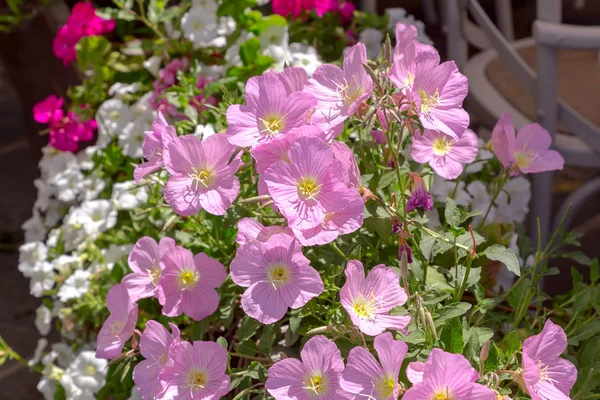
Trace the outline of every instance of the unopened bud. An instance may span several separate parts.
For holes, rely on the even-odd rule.
[[[282,359],[287,359],[288,357],[284,352],[281,352],[279,353],[280,359],[284,360]]]
[[[377,82],[378,81],[378,77],[376,73],[372,68],[372,67],[365,63],[363,63],[363,66],[366,71],[369,75],[373,81],[373,82]]]
[[[425,311],[424,307],[419,307],[419,317],[424,330],[427,325],[427,319],[426,321]]]
[[[406,252],[402,252],[400,260],[400,268],[401,276],[406,283],[408,280],[408,265],[407,256]]]
[[[429,328],[435,339],[437,339],[437,333],[435,325],[431,315],[428,310],[425,310],[426,321]]]
[[[391,66],[393,62],[393,49],[391,41],[389,34],[388,34],[386,38],[386,40],[383,47],[383,59]]]
[[[488,339],[483,345],[480,351],[480,355],[479,357],[482,364],[486,361],[489,355],[490,346],[490,342]]]

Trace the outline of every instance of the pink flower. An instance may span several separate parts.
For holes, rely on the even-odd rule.
[[[392,269],[382,264],[375,266],[368,274],[366,278],[364,268],[361,262],[356,260],[350,260],[345,268],[346,282],[342,288],[340,294],[341,304],[349,314],[352,321],[363,333],[373,336],[379,335],[387,329],[404,330],[411,320],[409,316],[392,316],[388,314],[392,308],[405,304],[408,296],[400,286],[399,278]]]
[[[377,336],[374,341],[374,346],[381,364],[377,362],[373,355],[363,347],[356,347],[351,350],[347,359],[346,368],[342,375],[341,382],[342,388],[348,392],[356,395],[355,400],[364,397],[382,400],[394,400],[398,398],[399,394],[398,378],[403,360],[408,350],[407,344],[398,340],[394,340],[391,333],[386,332]]]
[[[333,151],[325,141],[317,138],[301,137],[292,144],[288,153],[289,163],[285,161],[279,161],[269,167],[263,175],[269,192],[273,199],[275,205],[288,220],[289,226],[293,229],[308,229],[313,228],[322,222],[329,210],[339,210],[350,202],[351,191],[344,182],[348,180],[340,174],[341,164],[333,159]]]
[[[159,302],[163,305],[162,314],[171,317],[178,316],[183,313],[196,321],[200,321],[215,312],[219,304],[219,297],[216,290],[223,282],[227,274],[223,264],[201,252],[193,257],[192,251],[176,246],[161,257],[164,267],[159,283],[164,295],[164,299],[159,298]]]
[[[125,344],[132,335],[137,321],[138,313],[138,305],[132,302],[124,285],[115,285],[109,289],[106,299],[106,304],[110,314],[104,323],[97,337],[97,346],[96,355],[98,358],[111,359],[119,356]]]
[[[60,27],[54,40],[52,46],[54,56],[63,61],[63,65],[66,66],[76,59],[76,52],[75,47],[77,43],[82,37],[66,24],[64,26]]]
[[[239,180],[234,175],[240,164],[238,156],[229,165],[229,161],[236,148],[229,144],[225,136],[221,134],[215,134],[202,141],[194,136],[182,136],[169,142],[164,153],[165,166],[171,175],[164,190],[165,199],[179,215],[190,216],[195,214],[202,209],[214,215],[224,215],[238,194],[240,186]]]
[[[571,362],[560,358],[567,346],[567,337],[562,328],[548,319],[541,333],[526,339],[523,343],[523,379],[528,392],[533,400],[547,400],[570,399],[569,394],[577,378],[577,370]]]
[[[141,336],[140,345],[140,353],[145,359],[135,366],[133,373],[133,379],[137,388],[143,399],[147,400],[153,398],[163,392],[167,383],[159,378],[160,373],[168,364],[172,362],[169,356],[169,351],[172,347],[180,342],[180,332],[178,328],[175,324],[169,323],[172,331],[172,336],[163,325],[155,321],[151,320],[146,322],[146,328]]]
[[[175,241],[167,237],[162,238],[158,244],[152,237],[142,237],[137,241],[128,258],[128,263],[133,273],[127,275],[123,278],[121,283],[126,287],[132,301],[135,302],[140,299],[154,296],[159,297],[159,281],[164,265],[160,262],[165,253],[175,247]]]
[[[272,5],[273,13],[278,15],[287,16],[291,14],[294,18],[298,17],[303,8],[302,5],[302,0],[271,0]]]
[[[344,178],[348,178],[347,183],[348,187],[358,190],[361,186],[360,179],[361,174],[353,152],[344,142],[336,141],[331,144],[331,148],[333,152],[334,159],[340,161],[343,170],[347,172],[341,176]]]
[[[342,0],[342,3],[340,3],[339,8],[339,12],[341,17],[341,21],[342,25],[347,25],[351,23],[353,18],[354,12],[356,8],[354,4],[350,1],[344,1]]]
[[[134,179],[137,184],[142,178],[158,170],[164,166],[164,160],[163,155],[166,145],[177,137],[175,127],[168,124],[161,112],[152,124],[152,131],[146,131],[144,140],[142,146],[144,157],[146,161],[136,167],[134,171]]]
[[[348,399],[352,396],[341,388],[340,379],[344,366],[340,352],[335,344],[324,336],[318,335],[308,340],[301,351],[301,361],[290,357],[279,361],[269,368],[267,381],[265,386],[268,392],[277,400],[288,400],[293,399],[297,400],[326,399]]]
[[[275,234],[264,242],[252,241],[247,242],[238,249],[236,256],[230,266],[231,279],[238,285],[248,288],[242,296],[242,307],[247,314],[265,324],[271,324],[281,319],[289,308],[296,309],[305,305],[309,300],[323,292],[324,288],[323,283],[318,272],[311,267],[309,261],[302,253],[302,247],[293,237],[286,234]]]
[[[279,226],[264,226],[259,222],[250,218],[242,218],[238,223],[238,233],[236,238],[236,242],[241,245],[253,241],[265,242],[272,236],[276,234],[283,233],[292,236],[294,235],[289,227]]]
[[[318,67],[304,90],[313,95],[318,101],[316,110],[311,119],[312,124],[323,126],[325,131],[330,131],[342,123],[357,111],[361,103],[371,97],[373,93],[373,83],[363,66],[367,62],[366,47],[361,42],[350,49],[344,58],[343,70],[332,64],[324,64]],[[327,140],[332,140],[335,136],[330,132]]]
[[[497,157],[505,168],[512,168],[511,175],[516,175],[520,172],[525,173],[536,173],[554,170],[562,170],[564,166],[564,160],[560,153],[554,150],[549,150],[552,139],[550,134],[538,124],[530,124],[522,127],[516,136],[509,114],[504,113],[492,131],[492,148]]]
[[[231,105],[227,111],[227,121],[229,125],[227,131],[227,138],[232,145],[243,147],[255,147],[260,144],[268,142],[291,131],[296,128],[307,125],[310,112],[316,105],[316,99],[309,94],[299,91],[291,91],[303,85],[303,81],[293,82],[290,86],[288,76],[283,73],[277,74],[271,71],[261,76],[253,77],[249,79],[246,85],[246,105]],[[306,71],[303,76],[298,74],[297,79],[306,79]]]
[[[406,205],[406,212],[413,212],[416,208],[421,207],[425,210],[429,211],[433,209],[434,203],[429,192],[428,192],[423,179],[416,173],[409,173],[410,178],[412,182],[412,192],[411,196]]]
[[[407,370],[407,376],[414,386],[403,395],[403,400],[443,399],[497,400],[495,392],[485,386],[474,382],[479,379],[479,375],[462,355],[447,353],[434,347],[425,363],[417,362],[410,363]]]
[[[228,361],[227,351],[217,343],[205,341],[194,341],[192,344],[188,342],[181,342],[171,347],[169,354],[172,360],[163,370],[160,374],[160,379],[167,382],[165,392],[156,398],[163,400],[185,399],[190,400],[217,400],[226,395],[230,389],[230,378],[226,373]]]
[[[463,164],[467,164],[472,162],[476,159],[478,151],[478,139],[475,133],[468,128],[457,140],[441,132],[426,129],[422,135],[418,135],[413,140],[411,151],[411,155],[414,160],[420,163],[428,163],[437,174],[444,178],[449,180],[458,178],[463,173]]]
[[[371,133],[376,144],[383,144],[387,143],[387,138],[384,132],[380,130],[372,130]]]
[[[33,106],[33,110],[34,118],[36,122],[44,124],[54,124],[59,122],[63,118],[63,114],[62,107],[64,100],[62,97],[58,97],[54,95],[51,95],[42,101]]]

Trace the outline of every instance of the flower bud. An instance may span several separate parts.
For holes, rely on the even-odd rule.
[[[435,339],[437,339],[437,333],[435,325],[431,315],[428,310],[425,309],[425,315],[427,324],[429,328]]]
[[[481,349],[479,359],[480,357],[481,364],[483,364],[487,359],[489,354],[490,346],[490,342],[488,339],[483,345]]]
[[[400,260],[400,269],[401,275],[404,281],[407,282],[408,280],[408,266],[407,255],[404,251],[401,255]]]

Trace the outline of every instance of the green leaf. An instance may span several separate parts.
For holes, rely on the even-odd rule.
[[[260,344],[259,349],[263,354],[270,355],[271,353],[274,341],[279,330],[279,324],[272,324],[270,325],[265,325],[263,329],[262,333],[260,337]]]
[[[471,268],[467,281],[467,288],[468,288],[480,282],[482,268],[478,267],[479,268]],[[458,268],[458,282],[456,282],[456,286],[459,287],[461,286],[464,279],[466,271],[466,267],[462,265],[458,265],[458,267],[452,267],[450,270],[450,275],[454,278],[456,272],[456,268]]]
[[[481,347],[478,336],[472,333],[466,346],[465,350],[465,354],[466,358],[470,360],[472,365],[476,365],[479,364],[479,354]]]
[[[580,342],[595,336],[600,335],[600,320],[595,320],[590,322],[589,322],[578,329],[568,338],[569,344],[574,345],[578,345]]]
[[[437,238],[433,236],[426,236],[421,239],[421,240],[419,244],[420,249],[423,255],[426,259],[431,260],[434,245],[435,245]]]
[[[445,216],[446,222],[450,225],[454,227],[459,227],[461,223],[461,212],[452,199],[448,197],[447,200],[445,212]]]
[[[245,315],[241,326],[237,333],[238,341],[243,342],[250,338],[255,334],[256,334],[258,329],[261,325],[261,323],[255,319]]]
[[[471,329],[471,335],[474,335],[478,337],[480,346],[483,346],[484,343],[492,339],[494,335],[494,331],[492,329],[481,327],[474,327],[472,328]]]
[[[224,336],[220,336],[216,341],[216,343],[220,345],[223,348],[227,350],[228,348],[228,343]]]
[[[440,334],[440,341],[444,350],[451,353],[462,353],[463,347],[462,325],[459,318],[451,318],[449,322],[442,327]]]
[[[377,188],[378,190],[382,190],[387,187],[391,184],[395,182],[397,178],[396,172],[394,171],[389,171],[382,175],[378,183]]]
[[[600,272],[599,263],[597,258],[594,258],[590,266],[590,277],[591,283],[592,285],[596,283],[600,277]]]
[[[494,244],[486,249],[483,254],[489,259],[502,262],[506,266],[508,270],[519,276],[521,275],[519,261],[516,255],[513,250],[496,244]]]
[[[78,67],[83,71],[89,68],[98,69],[106,64],[106,55],[111,51],[111,44],[104,36],[88,36],[80,39],[77,43],[76,47]]]
[[[513,331],[505,337],[502,343],[503,343],[505,352],[508,357],[512,356],[513,354],[521,349],[521,342],[518,336],[518,334],[514,331]]]
[[[505,361],[505,357],[502,351],[493,341],[490,345],[490,349],[488,355],[488,357],[485,362],[484,368],[484,372],[495,371],[501,368]]]
[[[441,323],[449,319],[462,316],[471,308],[471,304],[464,302],[454,303],[436,310],[437,318],[434,319],[436,326],[441,326]]]
[[[253,65],[254,60],[257,58],[261,46],[258,38],[251,38],[242,44],[239,51],[240,57],[243,64],[247,66]]]

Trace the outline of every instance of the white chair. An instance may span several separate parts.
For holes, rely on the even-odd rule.
[[[558,49],[600,49],[600,27],[586,27],[561,24],[561,0],[538,0],[537,19],[534,24],[534,37],[513,41],[511,0],[496,0],[496,8],[499,19],[498,28],[489,18],[477,0],[444,0],[449,59],[454,59],[469,80],[469,93],[468,104],[471,112],[478,116],[483,125],[491,129],[504,111],[511,112],[515,129],[532,122],[528,117],[514,107],[492,84],[486,76],[486,68],[496,57],[502,61],[518,81],[536,100],[536,120],[553,135],[554,148],[561,152],[567,165],[600,169],[600,128],[589,121],[558,97],[557,81],[558,73]],[[569,204],[573,204],[573,210],[566,221],[567,227],[572,221],[573,217],[587,199],[600,189],[600,178],[592,179],[570,195],[551,224],[552,172],[533,175],[533,190],[530,211],[531,220],[530,233],[535,243],[537,239],[537,229],[536,218],[541,220],[541,242],[546,244],[550,233],[557,225]],[[533,71],[516,50],[531,46],[537,46],[537,71]],[[466,57],[468,43],[483,50],[471,58]],[[559,121],[570,134],[566,134],[556,131]],[[467,10],[473,18],[475,25],[467,19]]]

